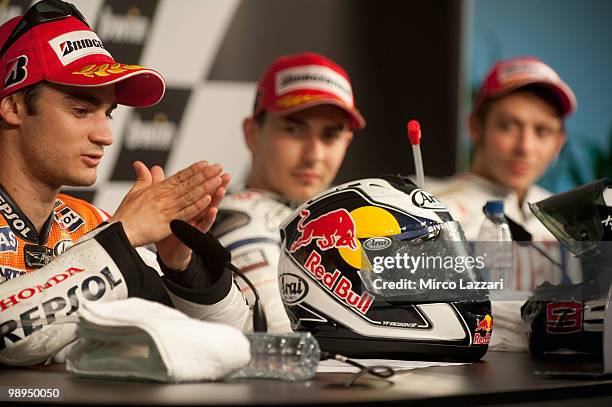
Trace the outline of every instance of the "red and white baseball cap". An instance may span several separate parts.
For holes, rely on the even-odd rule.
[[[479,90],[474,109],[475,112],[481,104],[487,99],[500,97],[520,88],[529,85],[537,85],[550,90],[552,95],[558,100],[564,116],[573,113],[577,107],[576,97],[571,89],[552,68],[537,58],[528,56],[499,61],[493,66],[487,74]]]
[[[297,54],[282,56],[276,59],[263,75],[258,83],[257,94],[254,109],[253,118],[263,111],[288,114],[314,106],[327,104],[337,106],[345,111],[349,119],[351,129],[361,129],[365,127],[365,121],[360,112],[356,109],[352,87],[350,79],[346,71],[334,62],[323,56],[315,53],[306,52]]]
[[[52,83],[84,87],[97,87],[115,84],[116,103],[136,107],[147,107],[159,103],[165,92],[165,83],[163,77],[156,71],[137,65],[128,65],[116,62],[96,34],[83,21],[73,16],[67,17],[34,25],[18,37],[0,58],[0,68],[2,75],[0,99],[18,90],[44,80]],[[0,26],[0,48],[4,46],[16,27],[24,17],[19,15]]]

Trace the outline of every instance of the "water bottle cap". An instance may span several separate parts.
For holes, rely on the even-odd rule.
[[[483,208],[483,212],[486,214],[503,214],[504,210],[504,202],[500,200],[495,200],[491,201],[487,201],[487,202]]]

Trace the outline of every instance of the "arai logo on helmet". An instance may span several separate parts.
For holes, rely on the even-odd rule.
[[[447,209],[437,198],[425,191],[421,189],[417,189],[412,192],[411,197],[412,203],[419,208],[426,209],[447,211]]]
[[[363,245],[365,249],[370,250],[381,250],[385,249],[391,245],[393,240],[387,237],[375,237],[369,239],[365,241]]]
[[[295,304],[302,301],[308,292],[308,286],[306,280],[299,276],[288,273],[282,273],[279,277],[279,287],[283,301],[287,304]]]

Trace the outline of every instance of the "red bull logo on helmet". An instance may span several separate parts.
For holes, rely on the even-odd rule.
[[[321,285],[335,297],[341,301],[347,306],[363,315],[367,313],[375,298],[365,290],[360,294],[354,291],[351,281],[344,276],[342,276],[340,271],[336,269],[332,272],[327,271],[321,261],[322,259],[320,254],[313,250],[304,265],[309,274]]]
[[[481,331],[475,333],[473,340],[474,344],[480,345],[484,345],[489,344],[491,337],[491,333],[493,321],[491,316],[488,313],[483,319],[477,319],[476,327],[476,331]],[[483,336],[481,332],[485,333]]]
[[[476,330],[479,331],[484,331],[488,333],[492,330],[492,326],[493,322],[492,317],[488,314],[482,319],[477,319]]]
[[[294,252],[302,247],[308,246],[312,241],[316,240],[317,246],[322,250],[327,250],[331,248],[338,248],[342,247],[357,250],[357,244],[355,223],[348,211],[345,209],[338,209],[322,215],[306,223],[305,222],[311,212],[305,209],[300,212],[301,219],[297,226],[299,234],[290,247],[290,252]]]

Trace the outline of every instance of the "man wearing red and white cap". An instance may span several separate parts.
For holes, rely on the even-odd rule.
[[[89,203],[58,193],[62,185],[87,186],[95,183],[97,167],[107,146],[113,141],[109,123],[111,113],[118,103],[138,107],[153,106],[164,96],[165,85],[162,76],[154,70],[116,62],[75,7],[59,0],[44,0],[35,4],[22,16],[13,18],[0,27],[0,208],[0,364],[29,365],[43,362],[76,339],[74,322],[62,323],[87,302],[116,300],[135,296],[172,305],[193,316],[231,323],[242,328],[247,324],[248,311],[227,270],[207,272],[200,258],[171,234],[169,224],[172,219],[184,220],[206,232],[212,223],[229,179],[220,166],[199,162],[166,179],[160,167],[148,168],[141,162],[134,163],[137,180],[112,217]],[[158,257],[143,249],[133,248],[150,244],[157,245]]]
[[[564,255],[554,237],[530,211],[527,204],[547,198],[551,194],[535,184],[561,149],[565,141],[564,119],[576,110],[576,100],[573,92],[551,67],[535,57],[518,57],[497,62],[487,74],[480,88],[469,119],[470,133],[473,144],[472,164],[469,171],[458,175],[441,185],[429,184],[430,190],[448,207],[454,218],[460,222],[469,240],[476,240],[485,217],[482,208],[488,200],[503,200],[505,215],[523,227],[532,237],[533,243],[559,261]],[[562,278],[558,268],[530,246],[515,246],[515,271],[512,282],[505,282],[505,289],[528,291],[545,281],[556,283]],[[490,350],[527,351],[528,346],[520,311],[523,301],[504,301],[492,301],[496,327],[491,339]],[[572,262],[571,273],[580,274]]]
[[[278,286],[277,266],[280,253],[279,225],[285,217],[291,213],[290,205],[302,203],[328,188],[334,179],[353,137],[353,130],[365,128],[365,120],[356,108],[351,81],[346,71],[336,63],[319,54],[306,52],[278,57],[264,73],[258,83],[253,114],[242,122],[245,140],[252,155],[252,165],[245,189],[225,198],[221,205],[217,223],[212,228],[226,248],[231,249],[233,262],[247,274],[259,291],[271,331],[288,331],[291,327],[279,294],[288,288]],[[249,302],[254,299],[250,288],[238,281]]]
[[[448,206],[455,218],[461,222],[468,239],[475,240],[484,217],[482,207],[488,200],[503,199],[505,213],[532,234],[534,240],[554,240],[553,236],[533,215],[527,206],[527,202],[536,202],[549,196],[549,192],[535,184],[561,149],[565,141],[564,119],[576,110],[576,100],[573,92],[554,70],[539,59],[532,57],[519,57],[497,62],[487,74],[479,90],[469,121],[470,134],[474,146],[472,163],[470,171],[459,175],[441,187],[433,184],[432,191]]]

